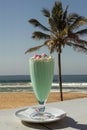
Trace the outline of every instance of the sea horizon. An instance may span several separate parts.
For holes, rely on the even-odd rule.
[[[30,77],[30,75],[0,75],[0,92],[25,92],[23,91],[31,92],[33,91],[31,82]],[[87,75],[83,74],[85,75],[81,74],[83,75],[72,74],[74,75],[62,75],[62,83],[63,91],[66,92],[87,92]],[[55,92],[59,91],[58,76],[59,75],[54,75],[53,83],[52,84],[51,91],[55,91]]]

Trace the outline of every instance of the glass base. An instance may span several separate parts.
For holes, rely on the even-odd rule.
[[[47,119],[51,119],[55,117],[50,113],[45,112],[41,113],[40,112],[36,112],[31,114],[31,118],[35,120],[43,120],[43,121]]]

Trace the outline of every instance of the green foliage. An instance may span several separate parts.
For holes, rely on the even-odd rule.
[[[75,49],[76,47],[76,50],[80,50],[84,52],[86,52],[87,48],[87,41],[80,39],[80,36],[86,35],[87,33],[87,29],[81,29],[80,31],[80,27],[81,27],[86,24],[87,24],[87,19],[85,17],[81,16],[80,16],[76,13],[74,13],[68,14],[68,10],[69,6],[66,6],[65,10],[63,9],[62,4],[63,3],[56,1],[51,11],[48,11],[50,10],[44,8],[42,11],[43,15],[47,18],[49,27],[46,27],[39,22],[38,20],[34,19],[29,19],[31,20],[27,21],[35,27],[37,27],[44,31],[47,31],[48,33],[48,34],[43,32],[37,31],[34,32],[32,36],[32,38],[37,39],[44,39],[45,41],[46,42],[43,42],[48,44],[44,44],[50,49],[51,54],[52,53],[55,51],[63,52],[59,50],[61,49],[62,50],[65,45],[67,45],[74,48]],[[46,43],[48,42],[49,41],[53,41],[53,42]],[[35,51],[32,49],[29,51]],[[37,49],[34,50],[37,50],[38,48],[37,46]]]
[[[34,32],[32,36],[32,38],[39,39],[49,39],[50,37],[50,35],[44,33],[37,31],[39,32]]]

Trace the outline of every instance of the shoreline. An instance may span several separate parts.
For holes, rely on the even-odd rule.
[[[21,107],[30,106],[38,104],[37,100],[33,92],[0,92],[0,109],[6,109],[17,108]],[[68,100],[80,98],[87,98],[87,92],[82,93],[84,92],[63,92],[63,94],[64,100]],[[47,102],[48,103],[55,102],[59,102],[60,100],[60,96],[59,92],[50,92]]]
[[[5,84],[1,83],[0,86],[0,92],[33,92],[33,88],[31,84],[32,83],[11,83],[9,84],[5,83],[7,84],[3,83]],[[76,83],[71,83],[73,84],[67,83],[69,84],[65,83],[67,84],[62,86],[63,92],[76,92],[83,93],[87,92],[87,83],[83,83],[83,86],[82,83],[77,83],[77,86]],[[59,87],[57,83],[53,83],[51,88],[51,92],[60,92],[60,91]]]

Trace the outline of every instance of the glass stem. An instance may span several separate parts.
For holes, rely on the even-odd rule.
[[[44,102],[38,101],[39,103],[39,113],[44,113],[45,109],[45,102],[43,101]]]

